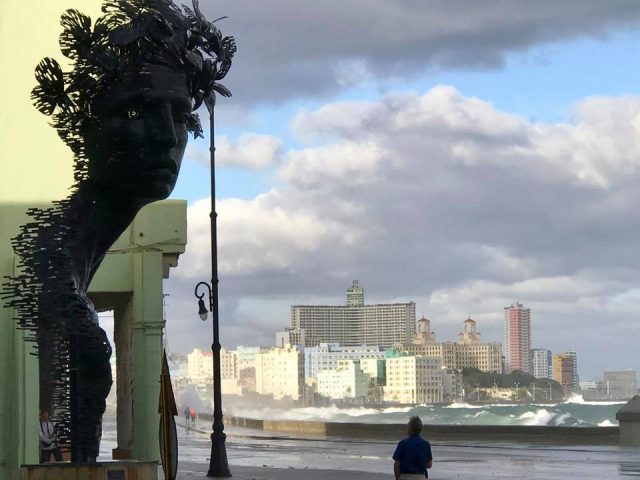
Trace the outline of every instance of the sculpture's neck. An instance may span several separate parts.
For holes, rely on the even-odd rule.
[[[93,184],[87,183],[80,185],[77,191],[73,193],[70,199],[68,214],[75,217],[80,221],[69,222],[74,228],[64,245],[71,260],[71,273],[79,294],[85,296],[90,283],[108,250],[126,228],[130,225],[141,206],[124,197],[100,190]]]

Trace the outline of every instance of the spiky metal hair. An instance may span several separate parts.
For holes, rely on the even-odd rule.
[[[224,36],[214,24],[220,18],[210,22],[202,14],[197,0],[192,0],[193,9],[185,6],[181,10],[170,0],[105,0],[102,9],[103,13],[92,26],[91,18],[76,10],[69,9],[61,17],[62,32],[60,36],[60,47],[63,54],[73,62],[72,70],[65,73],[55,59],[46,57],[38,65],[35,72],[38,84],[32,91],[32,100],[39,111],[52,117],[52,123],[65,143],[71,147],[79,161],[82,157],[83,144],[80,132],[83,122],[91,116],[91,103],[97,95],[126,72],[136,71],[145,63],[165,65],[187,74],[193,101],[193,113],[213,91],[228,97],[232,92],[217,82],[226,76],[236,50],[235,38]],[[202,136],[202,128],[197,114],[192,113],[187,122],[187,128],[195,137]]]

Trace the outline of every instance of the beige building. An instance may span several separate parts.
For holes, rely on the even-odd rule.
[[[566,352],[561,354],[553,354],[552,361],[553,379],[562,385],[565,395],[578,392],[579,388],[579,381],[577,371],[577,356],[575,352]]]
[[[289,347],[285,348],[276,348],[260,352],[255,354],[255,384],[256,392],[260,394],[273,396],[276,399],[289,398],[296,401],[300,399],[304,382],[304,358],[302,353],[297,347]]]
[[[317,393],[325,397],[334,399],[355,398],[363,398],[367,396],[371,377],[361,369],[360,361],[345,361],[341,362],[337,369],[323,370],[317,373]]]
[[[383,389],[384,401],[405,404],[434,404],[443,402],[442,362],[440,358],[417,355],[396,354],[398,355],[386,359],[386,384]]]
[[[412,344],[406,345],[404,349],[414,354],[440,358],[443,365],[448,368],[458,369],[467,368],[477,368],[484,372],[502,373],[502,346],[499,342],[481,343],[480,333],[477,333],[476,322],[470,318],[463,322],[463,330],[459,335],[458,342],[451,342],[435,343],[435,334],[430,331],[430,322],[424,318],[418,321],[418,328]]]
[[[417,321],[416,329],[416,333],[414,334],[412,343],[418,345],[436,344],[436,337],[435,332],[431,332],[431,324],[430,320],[423,316],[422,318]]]

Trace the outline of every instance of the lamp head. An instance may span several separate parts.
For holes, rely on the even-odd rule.
[[[200,318],[202,321],[206,321],[208,316],[208,310],[207,310],[203,299],[201,297],[198,301],[198,308],[199,306],[198,314]]]

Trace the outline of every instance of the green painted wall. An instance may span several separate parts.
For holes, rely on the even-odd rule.
[[[51,56],[64,65],[58,42],[60,31],[59,17],[67,8],[76,8],[95,19],[100,13],[101,0],[0,0],[0,63],[3,69],[0,81],[0,160],[2,167],[0,178],[0,203],[30,202],[36,200],[48,200],[65,197],[72,180],[71,158],[68,149],[59,139],[55,130],[48,125],[48,117],[41,114],[31,105],[30,92],[35,84],[34,68],[44,56]]]

